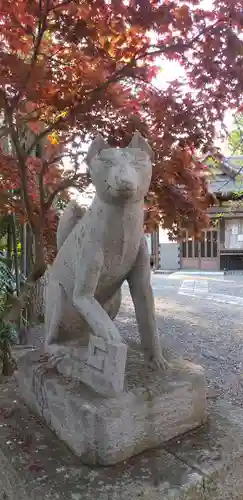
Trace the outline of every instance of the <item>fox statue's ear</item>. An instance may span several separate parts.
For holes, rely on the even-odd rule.
[[[128,148],[132,148],[139,149],[147,153],[147,154],[151,160],[152,162],[154,158],[154,154],[152,150],[152,149],[148,143],[140,133],[140,132],[136,131],[134,135],[128,147]]]
[[[98,134],[94,140],[92,142],[89,148],[86,156],[85,161],[89,168],[90,170],[90,167],[92,160],[98,153],[104,149],[110,148],[110,147],[105,141],[101,134]]]

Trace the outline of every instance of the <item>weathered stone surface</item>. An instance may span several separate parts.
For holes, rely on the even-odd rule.
[[[50,354],[54,354],[56,358],[56,363],[57,371],[67,377],[78,380],[86,384],[99,394],[110,397],[114,397],[123,391],[127,349],[127,345],[124,343],[105,342],[103,339],[90,335],[88,346],[83,346],[78,342],[69,342],[67,346],[65,343],[60,345],[56,344],[49,346],[48,350]]]
[[[0,500],[7,500],[137,500],[243,500],[243,410],[229,405],[223,401],[212,404],[209,408],[209,423],[201,429],[165,445],[166,449],[162,448],[146,452],[116,466],[92,469],[80,464],[80,460],[72,454],[69,450],[51,431],[32,415],[19,399],[14,381],[0,387]]]
[[[168,366],[162,352],[156,324],[153,294],[150,282],[150,262],[146,239],[144,235],[144,198],[148,191],[152,172],[152,150],[140,133],[136,132],[127,148],[111,148],[100,135],[91,143],[86,160],[96,193],[89,209],[84,211],[72,201],[65,210],[60,220],[57,233],[58,253],[48,273],[48,281],[45,297],[45,323],[46,331],[45,344],[46,352],[58,344],[67,343],[73,340],[87,340],[91,334],[108,342],[121,342],[120,334],[117,327],[113,321],[119,309],[121,301],[121,287],[124,281],[128,281],[135,308],[139,332],[146,362],[151,364],[155,369]]]
[[[162,377],[152,371],[142,371],[141,353],[129,350],[127,372],[124,392],[115,398],[105,398],[89,389],[86,385],[60,376],[44,359],[40,361],[38,352],[31,352],[19,360],[19,367],[18,378],[22,396],[30,407],[45,420],[61,439],[65,441],[78,456],[87,464],[99,464],[108,465],[117,463],[150,448],[157,446],[172,438],[201,425],[206,419],[205,385],[204,372],[201,367],[187,362],[178,361],[174,368],[169,370]]]

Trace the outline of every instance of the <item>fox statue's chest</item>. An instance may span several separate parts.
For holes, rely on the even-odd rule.
[[[135,261],[137,257],[140,241],[135,244],[127,245],[127,248],[123,248],[123,250],[119,253],[114,252],[110,252],[104,253],[104,259],[102,267],[101,275],[101,279],[106,277],[110,278],[114,277],[120,278],[130,270]]]
[[[123,267],[132,263],[136,258],[139,248],[141,240],[142,234],[142,229],[140,225],[132,224],[128,225],[128,223],[124,229],[121,224],[118,220],[116,227],[109,231],[104,237],[101,242],[104,261],[104,268],[111,269],[115,272],[118,267],[124,268]]]
[[[126,239],[118,244],[117,240],[114,244],[114,247],[107,248],[106,246],[104,249],[104,258],[97,286],[97,293],[107,290],[119,287],[126,278],[131,270],[136,260],[139,250],[141,239],[141,233],[139,237],[135,239],[131,236],[129,240]]]

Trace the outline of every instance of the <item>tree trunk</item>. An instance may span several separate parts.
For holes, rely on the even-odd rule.
[[[27,224],[25,223],[20,225],[20,236],[21,248],[20,265],[21,273],[25,276],[27,276],[27,269],[26,265],[27,255]]]
[[[14,267],[16,284],[16,288],[17,296],[21,295],[20,294],[20,277],[19,268],[18,249],[18,245],[16,227],[16,217],[14,214],[12,217],[12,231],[13,251],[13,255]]]
[[[7,265],[11,271],[12,263],[12,237],[11,224],[9,221],[7,228]]]

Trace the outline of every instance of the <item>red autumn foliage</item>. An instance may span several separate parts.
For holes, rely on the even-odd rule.
[[[125,2],[114,0],[0,0],[0,111],[3,120],[0,136],[11,141],[11,151],[0,150],[0,207],[2,211],[14,207],[21,216],[29,220],[37,245],[37,261],[44,261],[43,240],[45,232],[55,218],[51,207],[56,195],[71,186],[83,187],[86,181],[77,168],[83,154],[81,144],[99,132],[103,133],[113,145],[127,145],[134,130],[139,129],[149,140],[155,152],[155,162],[150,194],[147,201],[153,220],[161,220],[166,227],[175,230],[175,224],[188,225],[195,233],[207,225],[205,210],[213,200],[208,193],[204,168],[195,158],[194,151],[209,149],[215,134],[214,126],[216,120],[222,121],[226,108],[242,106],[243,85],[242,74],[243,59],[242,42],[239,35],[243,24],[241,1],[218,0],[210,11],[201,10],[199,0],[189,0],[184,4],[176,0],[163,2],[159,0],[129,0]],[[185,80],[176,79],[163,91],[156,87],[153,80],[167,59],[177,61],[185,68]],[[69,155],[69,170],[62,168],[61,157]],[[20,189],[21,198],[16,199],[8,190]]]

